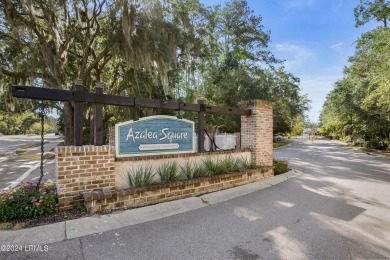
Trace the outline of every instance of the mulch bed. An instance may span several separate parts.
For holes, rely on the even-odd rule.
[[[59,211],[55,213],[50,215],[40,216],[32,218],[19,219],[6,222],[0,222],[0,230],[16,230],[20,229],[33,227],[38,226],[55,223],[79,218],[91,216],[92,214],[87,213],[85,210],[73,209],[74,210],[63,211]]]

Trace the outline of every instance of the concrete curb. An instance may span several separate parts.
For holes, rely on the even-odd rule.
[[[100,234],[103,232],[155,220],[182,213],[223,202],[258,191],[283,182],[289,179],[304,174],[296,170],[290,170],[289,172],[275,176],[271,179],[264,180],[200,196],[201,197],[193,197],[167,202],[145,207],[116,212],[105,215],[98,215],[41,226],[13,231],[0,231],[0,244],[5,245],[42,245],[94,234]]]

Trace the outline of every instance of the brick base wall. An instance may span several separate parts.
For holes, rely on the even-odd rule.
[[[263,179],[269,178],[273,176],[273,167],[264,167],[237,173],[233,173],[181,181],[168,184],[158,184],[140,188],[131,188],[119,190],[105,191],[95,191],[87,192],[83,194],[86,207],[89,213],[101,212],[106,210],[125,209],[133,208],[157,203],[189,196],[194,196],[225,189]]]
[[[70,209],[83,202],[83,193],[89,211],[93,212],[111,209],[137,207],[160,202],[169,199],[173,199],[188,195],[196,195],[247,183],[273,175],[272,161],[273,157],[272,111],[273,103],[267,101],[256,100],[241,103],[241,107],[252,111],[251,116],[241,116],[241,149],[250,151],[251,160],[258,166],[266,166],[266,174],[262,169],[259,176],[256,171],[211,177],[207,180],[203,179],[183,181],[178,184],[171,184],[167,186],[161,184],[141,189],[126,189],[118,191],[110,191],[123,185],[117,180],[129,167],[135,167],[140,164],[161,164],[166,159],[171,159],[178,161],[185,155],[169,156],[165,158],[151,158],[143,157],[115,160],[115,146],[56,147],[55,151],[56,155],[56,173],[59,202],[59,210],[65,210]],[[114,128],[110,128],[109,143],[114,145],[115,139]],[[196,155],[198,161],[201,155],[210,158],[219,154],[217,153]]]
[[[56,160],[56,169],[57,189],[59,200],[59,209],[62,210],[73,209],[76,205],[84,203],[81,193],[86,191],[103,190],[109,190],[115,188],[115,148],[111,146],[86,146],[76,147],[72,146],[62,147],[60,146],[55,148]]]

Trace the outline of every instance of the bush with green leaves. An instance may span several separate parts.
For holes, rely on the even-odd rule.
[[[188,179],[193,179],[194,177],[194,166],[192,162],[188,160],[188,161],[185,162],[184,165],[181,165],[180,168],[181,175],[186,177]]]
[[[184,165],[180,166],[180,170],[182,175],[184,176],[188,179],[192,179],[197,178],[204,177],[208,176],[208,173],[205,168],[204,165],[196,163],[196,162],[187,161]]]
[[[169,183],[177,181],[184,178],[187,179],[191,179],[223,174],[231,172],[238,172],[256,168],[256,165],[254,164],[248,159],[244,157],[240,158],[234,158],[231,156],[227,156],[221,160],[212,160],[211,158],[207,158],[199,163],[187,160],[186,162],[179,167],[176,162],[168,162],[163,164],[154,171],[153,171],[151,166],[147,167],[140,166],[140,167],[129,170],[124,176],[130,188],[131,187],[140,187],[149,185],[154,183],[154,177],[157,173],[159,175],[162,183]]]
[[[255,169],[257,167],[256,164],[249,159],[244,157],[243,157],[239,159],[240,161],[241,166],[244,170],[247,169]]]
[[[223,173],[227,171],[226,170],[224,167],[224,165],[217,161],[213,161],[212,159],[208,158],[207,158],[203,160],[203,161],[205,173],[206,176],[218,175]]]
[[[50,180],[37,187],[35,184],[29,182],[20,184],[11,190],[2,190],[0,194],[0,221],[4,222],[16,219],[37,217],[36,216],[52,214],[56,211],[58,198],[55,183]]]
[[[288,170],[288,166],[286,161],[277,159],[273,159],[274,172],[274,176],[275,175],[281,174],[287,171]]]
[[[207,177],[208,176],[208,172],[206,171],[205,166],[197,163],[194,163],[193,172],[193,178]]]
[[[243,170],[243,165],[240,159],[238,158],[234,158],[230,156],[218,162],[221,166],[222,169],[224,169],[224,173],[231,172],[237,172]]]
[[[153,171],[152,166],[138,166],[140,167],[129,169],[131,170],[127,170],[124,176],[125,179],[130,187],[136,188],[137,187],[141,187],[153,184],[155,182],[154,178],[156,174]]]
[[[169,183],[177,181],[181,179],[181,175],[178,170],[178,166],[176,162],[168,162],[163,164],[155,170],[160,177],[161,178],[161,182],[165,183]]]

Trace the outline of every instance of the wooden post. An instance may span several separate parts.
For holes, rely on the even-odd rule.
[[[94,114],[94,144],[95,146],[99,146],[103,145],[103,105],[100,103],[95,103]],[[102,83],[98,82],[96,82],[95,87],[95,93],[98,94],[103,94],[103,87]]]
[[[75,83],[75,91],[74,114],[74,142],[75,146],[82,146],[83,144],[83,101],[82,103],[83,97],[83,87],[82,82],[79,78]]]
[[[198,137],[198,152],[204,152],[204,125],[205,127],[204,119],[206,107],[205,108],[204,100],[197,100],[197,102],[200,106],[200,109],[198,113],[198,125],[197,129]]]

